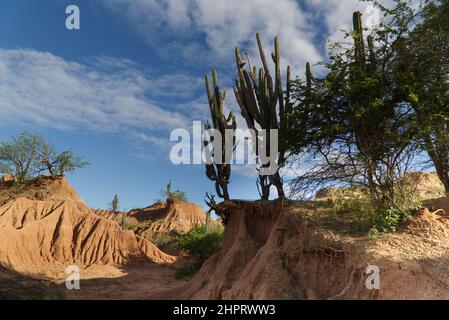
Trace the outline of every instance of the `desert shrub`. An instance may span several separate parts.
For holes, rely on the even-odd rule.
[[[335,214],[344,215],[347,220],[349,220],[350,228],[350,233],[357,234],[367,234],[369,238],[374,239],[383,234],[397,231],[402,224],[410,219],[410,215],[411,209],[393,208],[375,208],[367,196],[359,195],[361,196],[345,197],[340,197],[332,200],[331,210]],[[411,202],[407,202],[409,205]]]
[[[132,219],[128,217],[124,216],[122,219],[122,221],[121,225],[124,230],[130,230],[135,231],[137,228],[139,224],[135,219]]]
[[[172,188],[172,184],[170,180],[166,187],[166,189],[161,192],[164,197],[168,200],[172,200],[183,201],[183,202],[187,201],[186,193],[178,189],[174,190]],[[157,202],[161,202],[160,198]]]
[[[372,214],[375,210],[371,203],[370,199],[364,195],[356,196],[347,196],[343,194],[331,200],[331,209],[333,213],[337,214],[341,213],[364,214]]]
[[[42,144],[42,141],[40,137],[24,131],[18,138],[13,138],[11,142],[8,143],[4,142],[0,142],[0,173],[12,173],[15,178],[17,183],[22,184],[29,180],[38,170],[38,160],[39,148]]]
[[[196,263],[197,264],[187,264],[181,267],[177,268],[175,275],[176,280],[177,279],[181,279],[190,276],[194,274],[199,270],[200,266]]]
[[[207,229],[205,225],[197,225],[188,232],[186,234],[178,236],[176,240],[176,246],[178,249],[185,250],[195,259],[194,263],[187,264],[181,267],[176,270],[175,278],[180,279],[194,274],[200,269],[205,260],[220,250],[223,242],[224,228],[220,225],[209,226]]]
[[[364,196],[342,196],[334,199],[331,203],[331,209],[332,213],[338,215],[342,215],[347,221],[349,225],[349,233],[354,234],[366,234],[373,227],[375,220],[376,211],[371,202],[369,198]]]
[[[200,265],[209,257],[216,253],[221,249],[223,241],[223,229],[219,227],[212,227],[207,233],[205,226],[199,225],[192,228],[189,232],[185,234],[180,236],[177,240],[177,246],[179,249],[188,251],[197,261]]]
[[[424,199],[420,197],[417,184],[412,182],[407,182],[409,181],[405,180],[398,183],[396,190],[397,195],[395,204],[398,209],[402,211],[409,211],[420,208],[422,203]]]
[[[158,247],[161,248],[171,247],[176,245],[177,237],[177,236],[169,234],[161,234],[159,235],[155,235],[149,236],[146,238]]]
[[[375,222],[373,227],[381,233],[388,233],[397,231],[399,229],[400,225],[409,220],[411,216],[409,211],[402,210],[393,208],[385,208],[377,210],[375,217]]]

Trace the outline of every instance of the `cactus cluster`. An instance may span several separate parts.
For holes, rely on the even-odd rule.
[[[220,92],[217,73],[215,69],[212,72],[213,85],[212,89],[208,74],[205,77],[206,89],[212,122],[207,121],[205,125],[206,130],[212,129],[212,128],[220,132],[223,139],[221,139],[221,160],[226,159],[226,155],[231,153],[226,151],[226,142],[224,138],[227,130],[231,130],[235,132],[237,126],[235,116],[231,111],[228,116],[224,116],[224,104],[226,96],[226,91]],[[211,163],[206,163],[206,175],[210,180],[215,182],[215,186],[217,195],[225,200],[229,200],[228,185],[230,181],[231,169],[230,161],[222,161],[218,163],[214,161]],[[209,148],[209,144],[214,144],[214,140],[213,136],[210,136],[208,141],[204,141],[205,148]],[[235,149],[235,137],[233,140],[232,149]],[[214,150],[210,153],[213,155],[220,150]]]
[[[289,126],[288,119],[286,115],[292,112],[292,105],[290,102],[290,67],[287,68],[287,83],[286,92],[283,90],[280,67],[280,51],[278,38],[276,37],[274,42],[275,50],[271,55],[275,69],[274,82],[269,68],[260,36],[258,33],[256,36],[262,66],[259,70],[252,66],[249,56],[246,53],[246,62],[243,61],[238,48],[235,49],[236,63],[238,75],[234,89],[235,96],[248,127],[258,132],[256,128],[256,124],[262,129],[267,129],[267,134],[266,139],[268,144],[270,139],[268,130],[273,129],[283,130]],[[276,187],[280,198],[284,198],[283,182],[278,171],[276,174],[269,176],[259,175],[258,183],[259,191],[262,199],[268,199],[271,185]],[[280,144],[279,149],[278,167],[281,168],[285,161],[285,156],[286,150],[284,145]],[[244,67],[248,63],[248,68]]]

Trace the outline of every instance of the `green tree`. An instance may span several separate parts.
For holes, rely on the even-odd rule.
[[[400,81],[400,86],[398,86],[399,95],[412,106],[415,113],[415,124],[419,132],[419,141],[421,146],[428,154],[440,179],[444,185],[447,193],[449,193],[449,53],[449,1],[445,0],[427,1],[420,16],[421,22],[397,44],[398,60],[397,71]]]
[[[23,132],[18,138],[12,138],[12,141],[8,143],[4,142],[0,142],[0,171],[3,173],[10,173],[14,176],[17,183],[21,184],[25,182],[38,172],[37,168],[39,149],[42,144],[42,138],[27,132]]]
[[[293,128],[289,135],[292,154],[300,155],[303,151],[313,158],[314,166],[293,181],[293,190],[309,190],[314,187],[321,187],[326,184],[347,184],[364,186],[368,188],[373,203],[379,208],[396,206],[398,196],[396,185],[412,163],[417,150],[414,143],[415,131],[411,109],[396,93],[397,79],[394,71],[396,66],[395,45],[407,31],[413,21],[415,12],[401,0],[396,0],[393,9],[388,9],[377,4],[385,13],[386,19],[365,38],[360,12],[354,12],[353,17],[354,29],[345,36],[352,38],[351,44],[336,43],[331,46],[329,60],[326,64],[328,72],[323,78],[314,77],[307,65],[306,81],[295,80],[292,97],[295,101]]]
[[[71,150],[66,151],[58,152],[54,146],[47,141],[40,137],[39,138],[40,142],[39,144],[37,165],[38,163],[41,172],[47,171],[52,177],[63,176],[68,173],[73,173],[76,169],[88,167],[89,163],[83,159],[85,158],[79,156],[75,156]]]
[[[25,131],[18,137],[13,137],[11,142],[0,142],[0,173],[10,173],[15,176],[16,183],[21,184],[25,183],[32,178],[47,171],[53,177],[60,176],[74,171],[79,168],[85,168],[88,164],[82,157],[76,156],[70,151],[57,152],[54,146],[47,141],[40,135],[30,133]]]

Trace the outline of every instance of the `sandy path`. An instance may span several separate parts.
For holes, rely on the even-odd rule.
[[[184,262],[180,261],[175,264],[165,264],[143,263],[137,265],[123,266],[94,266],[80,271],[80,290],[68,290],[65,285],[65,278],[62,278],[62,273],[58,273],[58,279],[52,280],[43,280],[39,277],[26,275],[3,269],[0,269],[0,299],[72,299],[76,300],[83,299],[92,299],[96,300],[107,299],[145,299],[157,297],[159,292],[181,287],[187,283],[188,279],[181,280],[175,278],[176,268],[180,266]]]
[[[157,265],[148,263],[143,265],[119,267],[120,268],[108,267],[102,267],[98,270],[85,270],[88,272],[82,272],[80,286],[80,290],[64,290],[65,299],[146,299],[150,296],[157,296],[158,292],[182,286],[188,281],[184,280],[175,279],[175,266],[166,264]]]

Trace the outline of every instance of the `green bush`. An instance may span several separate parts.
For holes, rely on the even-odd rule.
[[[343,196],[333,199],[331,207],[332,213],[336,215],[340,215],[344,217],[345,223],[347,223],[350,234],[367,234],[375,223],[375,217],[376,213],[374,207],[373,207],[369,198],[364,196]]]
[[[186,193],[178,189],[176,190],[172,190],[172,184],[171,180],[170,180],[166,187],[166,189],[161,192],[164,197],[168,200],[173,200],[185,202],[187,201]]]
[[[157,235],[148,237],[148,241],[149,240],[158,247],[161,248],[163,248],[175,246],[177,239],[177,237],[173,235],[169,234],[159,234],[161,235]]]
[[[214,254],[220,250],[222,246],[223,240],[223,228],[216,227],[212,228],[209,232],[207,232],[205,226],[195,226],[187,233],[178,237],[177,246],[179,249],[188,251],[197,261],[201,265],[206,259]]]
[[[410,219],[410,214],[409,212],[393,208],[385,208],[377,210],[375,219],[375,223],[374,227],[381,233],[388,233],[397,231],[401,224],[402,224]]]
[[[386,208],[376,209],[371,203],[370,199],[365,196],[341,197],[333,199],[331,209],[334,214],[344,215],[349,222],[350,228],[350,232],[354,234],[367,234],[370,239],[374,239],[383,234],[397,231],[402,224],[410,219],[410,210],[406,210],[394,208]]]
[[[199,269],[200,268],[198,264],[187,264],[181,267],[176,270],[175,277],[176,279],[180,279],[191,276],[192,275],[196,273]]]
[[[340,213],[365,214],[370,214],[374,213],[374,209],[369,198],[364,196],[342,196],[332,200],[332,204],[331,208],[333,212],[337,214]]]
[[[124,230],[130,230],[135,231],[139,225],[139,223],[134,219],[124,216],[123,216],[121,225]]]
[[[187,264],[177,269],[175,274],[175,278],[179,279],[190,276],[197,272],[201,267],[205,260],[220,250],[222,246],[224,228],[220,225],[215,225],[206,229],[206,225],[197,225],[185,234],[170,239],[170,245],[174,240],[175,245],[178,249],[187,251],[196,261],[193,263]],[[169,239],[160,239],[164,241]]]

